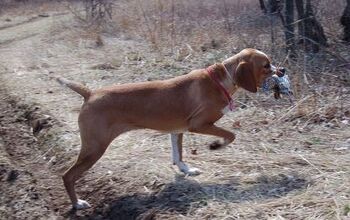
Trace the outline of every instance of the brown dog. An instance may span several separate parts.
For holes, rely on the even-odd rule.
[[[81,137],[81,150],[76,162],[63,176],[64,185],[74,208],[81,209],[91,207],[86,201],[78,199],[74,187],[75,182],[83,172],[89,169],[103,154],[113,139],[125,132],[136,129],[146,128],[171,133],[173,162],[184,173],[190,175],[200,174],[197,168],[189,168],[182,160],[182,138],[185,131],[211,135],[223,138],[223,143],[216,142],[213,148],[231,143],[236,138],[233,133],[213,125],[217,120],[221,118],[229,106],[232,94],[240,87],[255,93],[266,78],[271,76],[276,71],[267,55],[255,49],[244,49],[239,53],[219,64],[212,65],[206,69],[195,70],[185,75],[166,80],[118,85],[107,87],[93,91],[79,84],[61,78],[57,80],[83,96],[85,100],[79,115],[79,125]]]

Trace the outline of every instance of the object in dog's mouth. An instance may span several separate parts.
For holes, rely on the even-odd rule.
[[[262,87],[264,92],[266,92],[273,91],[275,99],[277,99],[281,98],[281,94],[284,95],[288,96],[289,100],[292,102],[293,102],[291,97],[293,94],[289,78],[287,74],[283,74],[282,76],[275,74],[271,77],[267,78],[264,82]]]

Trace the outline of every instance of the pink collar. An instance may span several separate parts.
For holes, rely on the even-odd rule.
[[[209,76],[215,83],[221,91],[227,100],[229,109],[232,111],[233,111],[235,107],[234,104],[233,100],[229,94],[229,93],[226,88],[222,85],[217,77],[214,72],[212,67],[209,67],[205,69],[207,71]]]

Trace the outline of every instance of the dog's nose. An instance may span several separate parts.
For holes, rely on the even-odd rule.
[[[283,77],[285,75],[286,69],[283,67],[278,67],[276,71],[276,73],[279,77]]]

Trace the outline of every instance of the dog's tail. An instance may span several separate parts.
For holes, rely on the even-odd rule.
[[[76,92],[83,96],[86,101],[91,95],[91,90],[85,86],[68,80],[64,78],[60,77],[59,77],[55,79],[62,85],[66,86]]]

